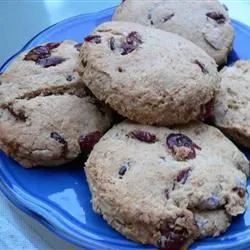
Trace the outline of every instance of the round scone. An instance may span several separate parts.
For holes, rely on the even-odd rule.
[[[224,133],[234,140],[237,143],[246,147],[250,148],[250,112],[249,114],[250,104],[249,102],[250,98],[250,61],[237,61],[233,66],[229,67],[225,67],[221,72],[222,80],[220,84],[220,88],[217,95],[216,94],[214,111],[215,119],[215,125],[222,129]]]
[[[122,22],[109,22],[99,26],[93,34],[85,38],[85,42],[80,50],[81,70],[82,80],[99,100],[104,101],[120,114],[130,119],[143,124],[169,125],[178,124],[182,124],[198,118],[204,113],[204,105],[208,103],[213,97],[217,84],[220,80],[215,61],[201,49],[191,42],[175,34],[165,32],[161,30],[150,28],[139,24]]]
[[[153,244],[163,249],[181,250],[196,239],[207,236],[216,236],[225,231],[230,223],[231,216],[235,216],[244,212],[246,207],[246,177],[249,173],[249,165],[248,161],[232,142],[225,137],[218,129],[201,123],[190,123],[189,125],[172,128],[156,127],[134,124],[126,121],[110,129],[95,146],[88,159],[85,170],[92,195],[93,208],[98,213],[113,227],[127,237],[145,244]]]
[[[77,69],[79,53],[79,47],[77,43],[73,41],[63,41],[65,42],[48,43],[36,47],[19,55],[3,74],[0,75],[0,107],[1,107],[11,102],[17,98],[20,99],[31,98],[41,94],[46,95],[53,93],[58,93],[73,92],[74,94],[81,95],[80,91],[81,89],[82,83],[76,70]]]
[[[39,96],[28,100],[24,99],[15,101],[4,108],[0,109],[0,148],[24,166],[29,167],[40,165],[46,166],[50,166],[62,164],[71,161],[76,158],[82,153],[89,153],[95,143],[99,140],[102,135],[111,125],[111,116],[108,110],[99,110],[93,102],[93,98],[88,96],[83,97],[79,97],[72,95],[65,94],[63,95]]]
[[[101,136],[111,125],[112,119],[110,111],[107,107],[94,98],[90,92],[83,84],[78,74],[79,54],[80,45],[73,41],[66,41],[59,43],[49,43],[38,46],[24,53],[17,57],[4,73],[0,75],[0,149],[12,157],[24,166],[29,167],[40,165],[49,166],[62,164],[70,161],[78,157],[81,152],[89,153],[95,143],[99,140]]]
[[[118,21],[125,21],[141,23],[141,24],[161,29],[165,31],[176,33],[191,41],[206,51],[210,56],[214,58],[219,65],[225,63],[227,60],[227,56],[232,48],[234,33],[232,25],[231,25],[226,6],[221,4],[216,0],[191,1],[187,0],[178,1],[166,0],[149,0],[145,1],[131,0],[127,0],[120,4],[113,17],[113,20]]]

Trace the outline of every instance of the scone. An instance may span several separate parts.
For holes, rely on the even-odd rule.
[[[223,132],[237,143],[246,147],[250,148],[250,112],[249,114],[250,106],[250,61],[237,61],[233,66],[229,67],[225,67],[221,72],[222,80],[220,84],[220,88],[216,96],[215,101],[214,113],[215,117],[215,125],[219,127]]]
[[[83,81],[98,99],[104,101],[120,114],[134,121],[144,124],[169,125],[188,123],[189,121],[198,119],[205,115],[206,105],[210,103],[220,78],[218,74],[215,61],[201,49],[191,42],[175,34],[170,33],[133,23],[119,22],[108,22],[98,27],[93,34],[85,38],[85,42],[80,50],[81,70],[81,75]]]
[[[25,99],[34,97],[38,95],[46,95],[54,93],[58,93],[73,92],[74,94],[81,95],[80,91],[81,89],[82,83],[77,72],[78,59],[79,53],[77,43],[73,41],[63,41],[65,42],[48,43],[36,47],[19,55],[3,74],[0,75],[0,107],[5,106],[5,104],[9,103],[16,99]]]
[[[79,53],[77,44],[72,41],[66,41],[61,43],[51,43],[42,45],[20,55],[0,77],[0,149],[12,157],[25,167],[39,166],[53,166],[63,164],[73,160],[81,154],[89,154],[94,144],[99,140],[103,133],[111,127],[112,119],[112,115],[110,110],[91,95],[91,93],[83,84],[77,73],[78,57]]]
[[[17,100],[4,109],[0,109],[0,148],[24,166],[29,167],[40,165],[45,166],[50,166],[59,165],[73,160],[78,157],[81,153],[89,153],[93,146],[100,138],[105,131],[111,127],[111,114],[106,110],[100,111],[89,96],[79,97],[72,95],[65,94],[61,95],[40,96],[27,100]]]
[[[153,244],[163,249],[179,250],[183,249],[196,239],[208,236],[216,236],[225,231],[229,224],[231,217],[243,213],[246,208],[246,177],[249,173],[249,165],[248,161],[232,142],[225,137],[218,129],[198,122],[173,128],[155,127],[124,122],[110,129],[95,146],[86,164],[85,170],[92,195],[92,202],[94,210],[98,213],[114,228],[127,237],[145,244]]]
[[[219,65],[227,62],[227,56],[232,48],[234,33],[232,25],[231,25],[226,6],[221,4],[216,0],[191,1],[187,0],[171,1],[173,0],[149,0],[145,1],[131,0],[127,0],[122,2],[116,11],[113,17],[113,20],[118,21],[123,21],[136,22],[145,25],[161,29],[168,32],[172,32],[178,34],[191,41],[206,51],[210,56],[214,58]]]

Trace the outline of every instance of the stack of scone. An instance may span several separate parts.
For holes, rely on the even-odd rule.
[[[230,224],[232,217],[245,212],[247,198],[246,183],[249,172],[249,162],[236,146],[216,128],[203,122],[217,126],[229,137],[238,144],[250,147],[250,116],[248,112],[250,96],[250,62],[240,61],[233,66],[224,68],[218,73],[218,66],[223,66],[232,47],[234,35],[226,7],[215,1],[172,1],[168,0],[146,1],[126,0],[121,3],[114,15],[113,21],[102,24],[80,45],[70,41],[41,45],[19,56],[9,69],[0,76],[0,148],[26,167],[41,165],[51,166],[69,162],[83,154],[90,154],[85,166],[85,170],[92,195],[93,208],[114,228],[130,239],[146,244],[152,244],[161,249],[170,250],[186,249],[195,240],[209,236],[217,236],[224,232]],[[128,119],[111,127],[114,123],[114,111]]]

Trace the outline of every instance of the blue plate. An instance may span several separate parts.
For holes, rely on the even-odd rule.
[[[92,211],[90,199],[90,194],[82,166],[78,163],[72,163],[64,167],[48,169],[44,168],[28,169],[22,168],[18,163],[7,157],[4,153],[0,152],[0,188],[5,195],[19,208],[36,219],[52,231],[67,240],[86,249],[132,250],[133,249],[156,249],[151,246],[144,246],[128,240],[108,226],[103,219]],[[12,57],[1,67],[0,71],[4,71],[11,61],[21,52],[27,49],[42,43],[52,41],[59,41],[67,39],[73,39],[79,42],[97,26],[105,21],[110,20],[114,9],[112,8],[99,13],[87,15],[82,15],[71,18],[54,25],[43,31],[26,44],[23,49]],[[224,250],[228,249],[233,250],[250,250],[250,207],[244,215],[238,217],[233,221],[232,225],[226,233],[217,238],[203,240],[192,245],[190,249],[195,250]],[[234,20],[233,24],[236,32],[236,39],[234,45],[234,49],[230,56],[229,64],[238,59],[250,59],[250,49],[249,45],[250,37],[250,28]],[[250,156],[249,152],[244,152]]]

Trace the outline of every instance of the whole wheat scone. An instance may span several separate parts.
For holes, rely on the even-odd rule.
[[[65,41],[61,43],[49,43],[38,46],[18,56],[5,72],[0,77],[0,149],[12,157],[24,166],[29,167],[40,165],[47,166],[59,165],[73,160],[83,153],[88,154],[94,145],[106,130],[110,128],[112,121],[111,111],[101,103],[93,97],[83,84],[77,72],[79,56],[79,45],[72,41]]]
[[[150,28],[139,24],[122,22],[109,22],[98,26],[94,33],[85,38],[85,42],[81,48],[80,53],[82,76],[83,81],[97,98],[107,103],[120,114],[134,121],[144,124],[169,125],[187,123],[191,120],[202,119],[206,105],[213,98],[215,90],[220,79],[217,69],[215,61],[202,50],[194,44],[175,34],[165,32],[161,30]]]
[[[89,153],[90,149],[88,144],[95,143],[111,125],[111,115],[108,110],[104,110],[100,111],[96,105],[92,102],[92,98],[88,96],[84,97],[80,97],[66,94],[64,95],[39,96],[28,100],[17,100],[6,108],[0,110],[0,148],[24,166],[29,167],[40,165],[41,166],[50,166],[59,165],[73,160],[78,157],[81,153]],[[88,141],[84,143],[84,137]]]
[[[237,143],[246,147],[250,148],[250,112],[249,114],[250,106],[250,61],[241,60],[236,62],[233,66],[226,67],[221,71],[221,75],[222,79],[218,93],[216,96],[215,101],[214,116],[215,114],[215,125],[219,127],[223,132]]]
[[[208,236],[216,236],[225,231],[230,224],[231,216],[235,216],[244,212],[246,208],[246,177],[249,173],[249,165],[248,161],[232,142],[228,139],[217,129],[201,123],[195,123],[170,129],[162,127],[154,127],[124,122],[110,129],[95,146],[86,164],[85,170],[92,195],[92,202],[94,210],[101,215],[113,227],[127,237],[145,244],[153,244],[163,249],[179,250],[183,249],[196,239]]]
[[[113,20],[118,21],[125,21],[134,22],[161,29],[168,32],[172,32],[178,34],[191,41],[206,51],[209,55],[213,57],[219,65],[225,63],[227,60],[227,56],[232,48],[234,33],[229,17],[227,8],[216,0],[204,0],[200,1],[180,0],[148,0],[144,1],[132,0],[127,0],[122,2],[116,11],[113,17]]]

